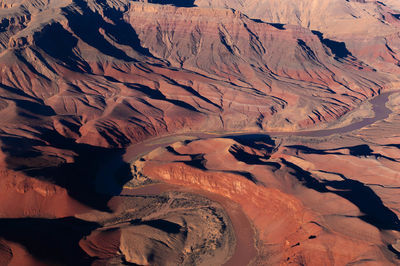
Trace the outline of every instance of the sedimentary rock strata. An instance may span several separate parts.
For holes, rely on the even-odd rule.
[[[400,5],[395,1],[347,1],[343,0],[249,1],[200,0],[194,1],[61,0],[5,0],[0,6],[0,265],[52,265],[57,264],[110,265],[128,263],[140,265],[286,265],[338,265],[370,262],[387,265],[399,263],[399,200],[397,194],[399,174],[398,93],[386,94],[388,102],[370,99],[380,94],[396,90],[399,85],[399,49]]]

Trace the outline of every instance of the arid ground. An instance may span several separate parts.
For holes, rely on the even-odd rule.
[[[400,2],[395,0],[4,0],[0,4],[0,265],[316,265],[400,265]]]

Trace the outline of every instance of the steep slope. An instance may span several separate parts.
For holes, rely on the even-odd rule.
[[[399,70],[400,51],[399,42],[400,21],[398,15],[400,12],[400,8],[397,1],[343,0],[328,0],[323,2],[315,0],[306,0],[284,1],[270,0],[254,1],[250,0],[242,1],[210,0],[198,0],[194,3],[199,6],[216,7],[226,7],[241,11],[252,18],[274,23],[300,25],[311,30],[322,32],[325,43],[337,50],[343,50],[344,46],[340,42],[344,42],[348,50],[355,56],[366,63],[375,68],[386,72],[398,74]]]
[[[239,13],[228,10],[213,10],[197,8],[180,8],[159,5],[118,2],[51,2],[45,3],[40,2],[40,11],[25,3],[9,8],[25,17],[14,25],[9,25],[4,34],[12,35],[2,52],[2,84],[27,97],[32,97],[48,111],[36,111],[52,131],[54,127],[63,134],[85,143],[106,146],[121,146],[140,140],[146,135],[157,135],[163,132],[174,132],[180,128],[245,129],[300,128],[335,119],[359,104],[359,100],[375,94],[385,86],[390,86],[391,80],[377,73],[353,57],[347,56],[340,61],[332,54],[314,33],[298,27],[279,29],[265,23],[256,22]],[[185,23],[185,16],[192,16],[190,23]],[[302,111],[297,114],[292,111],[299,107]],[[10,14],[10,9],[3,9],[6,14]],[[175,75],[177,69],[181,69],[179,75]],[[154,30],[157,34],[146,34]]]
[[[146,178],[193,189],[199,189],[221,195],[240,205],[256,229],[257,247],[258,255],[253,265],[331,265],[362,264],[368,262],[379,265],[397,265],[399,261],[396,255],[400,236],[399,201],[397,194],[398,187],[399,149],[390,133],[398,129],[398,124],[386,128],[387,133],[374,138],[372,132],[388,122],[380,122],[348,136],[332,136],[325,138],[312,137],[296,139],[289,137],[276,137],[272,139],[267,135],[245,135],[178,142],[148,154],[134,164],[134,169]],[[380,143],[366,145],[366,141],[376,141],[380,139]]]
[[[0,224],[0,258],[2,262],[29,265],[79,262],[83,264],[120,263],[161,263],[166,255],[175,263],[218,264],[235,261],[280,263],[288,258],[299,263],[317,258],[316,263],[330,263],[325,257],[313,257],[311,250],[324,248],[333,238],[338,243],[323,254],[338,254],[338,262],[364,259],[359,251],[339,253],[341,244],[359,245],[374,253],[366,258],[382,262],[394,262],[393,254],[383,246],[392,243],[396,235],[377,241],[381,234],[374,231],[373,241],[354,241],[330,232],[324,233],[325,239],[310,248],[297,248],[297,241],[310,238],[331,225],[322,219],[316,219],[326,227],[322,229],[309,218],[326,214],[292,191],[286,191],[277,183],[270,187],[254,182],[251,175],[237,171],[243,164],[240,156],[251,148],[223,139],[211,141],[211,148],[221,147],[226,153],[213,155],[227,160],[226,170],[202,162],[202,150],[207,148],[207,142],[184,143],[180,151],[162,150],[161,158],[146,157],[146,173],[155,180],[165,180],[168,172],[172,171],[169,182],[180,186],[142,195],[133,188],[123,188],[125,183],[138,175],[123,155],[126,147],[152,138],[185,133],[251,132],[307,130],[326,127],[373,96],[396,86],[397,30],[395,4],[348,2],[331,6],[335,14],[346,13],[349,6],[367,5],[366,14],[378,6],[379,15],[393,13],[393,20],[375,28],[379,48],[383,37],[394,36],[382,51],[382,61],[354,48],[358,43],[340,39],[350,32],[341,31],[343,24],[324,26],[330,16],[317,18],[312,27],[302,23],[307,20],[284,20],[298,10],[295,3],[285,5],[291,9],[279,16],[264,17],[260,8],[245,4],[240,8],[231,0],[232,10],[223,2],[206,3],[187,1],[151,1],[147,3],[124,0],[5,0],[0,5]],[[281,148],[266,145],[266,150],[278,149],[280,171],[274,177],[276,162],[256,161],[267,168],[268,177],[290,179],[286,184],[305,185],[292,172],[299,169],[283,163],[290,159]],[[360,38],[373,45],[362,26],[350,38]],[[183,190],[187,195],[175,194],[159,195],[162,191]],[[353,204],[346,203],[352,215],[356,213]],[[324,5],[314,11],[325,12],[329,8]],[[303,1],[302,15],[310,3]],[[300,152],[299,148],[289,147],[290,152]],[[100,184],[107,187],[108,194],[99,188]],[[118,169],[104,169],[114,163]],[[256,239],[250,223],[255,223]],[[53,246],[61,238],[63,245]],[[266,208],[266,213],[259,214],[258,210]],[[136,241],[146,245],[132,246]],[[257,247],[249,246],[257,239]],[[371,46],[362,46],[368,53]],[[389,61],[388,50],[394,56]],[[252,153],[262,155],[256,148]],[[244,233],[237,233],[242,225]],[[310,161],[318,159],[305,156]]]
[[[1,132],[2,150],[6,155],[5,162],[13,169],[30,169],[39,165],[55,166],[66,163],[73,165],[76,156],[81,156],[86,144],[105,147],[123,147],[151,136],[183,131],[230,130],[289,130],[313,126],[319,123],[334,120],[355,107],[364,99],[391,85],[389,77],[376,72],[349,54],[338,59],[315,34],[296,25],[285,28],[254,21],[239,12],[223,9],[189,8],[121,1],[77,1],[19,2],[9,2],[1,11],[5,22],[3,48],[0,59],[1,74]],[[21,149],[14,149],[17,142]]]

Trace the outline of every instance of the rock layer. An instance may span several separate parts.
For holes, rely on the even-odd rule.
[[[0,262],[12,265],[63,264],[162,264],[167,260],[171,265],[190,264],[209,265],[226,264],[302,264],[321,265],[370,262],[381,264],[397,264],[398,214],[397,184],[398,140],[395,134],[399,120],[394,116],[349,136],[317,138],[291,138],[265,139],[228,137],[175,143],[145,156],[138,152],[135,164],[130,166],[124,149],[129,146],[147,151],[145,139],[156,146],[151,138],[187,133],[293,131],[327,127],[350,111],[356,109],[368,99],[399,84],[398,73],[399,6],[396,1],[275,1],[218,1],[36,0],[5,0],[0,7]],[[164,191],[150,192],[155,187],[131,188],[122,187],[133,178],[129,185],[163,182]],[[395,94],[389,104],[395,113],[398,98]],[[375,211],[367,207],[364,200],[374,203]],[[388,130],[384,138],[379,131],[382,127]],[[241,225],[246,225],[245,233],[237,232]]]

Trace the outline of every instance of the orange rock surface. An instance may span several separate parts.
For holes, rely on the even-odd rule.
[[[368,100],[382,93],[399,89],[400,6],[396,0],[371,1],[367,0],[259,0],[134,1],[126,0],[5,0],[0,3],[0,265],[43,265],[66,264],[99,265],[120,263],[186,265],[287,265],[399,264],[399,169],[399,93],[391,93],[386,104],[390,111],[383,119],[375,119],[384,108],[377,108]],[[354,131],[335,129],[354,125]],[[265,135],[234,136],[245,132]],[[358,128],[359,120],[368,122]]]

